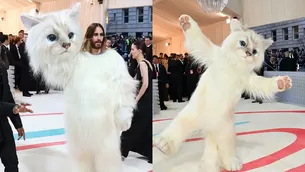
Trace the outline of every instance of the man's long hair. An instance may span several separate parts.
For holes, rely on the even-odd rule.
[[[99,27],[103,30],[104,36],[102,41],[102,45],[101,49],[103,47],[106,40],[104,27],[99,23],[92,23],[87,29],[86,33],[84,37],[84,42],[82,46],[82,49],[81,50],[85,52],[90,52],[90,53],[92,52],[92,48],[90,43],[92,38],[93,38],[94,33],[97,27]]]

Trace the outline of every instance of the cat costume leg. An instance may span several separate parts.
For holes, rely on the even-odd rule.
[[[196,89],[189,103],[178,115],[166,129],[158,136],[154,137],[154,145],[162,152],[168,155],[171,155],[178,151],[181,144],[191,132],[202,127],[205,138],[205,147],[204,154],[200,163],[200,171],[215,172],[219,172],[221,168],[230,171],[242,170],[242,162],[239,160],[236,149],[236,141],[234,127],[234,109],[240,98],[240,95],[245,91],[254,97],[258,97],[266,99],[272,99],[275,93],[287,90],[291,88],[291,79],[287,76],[280,76],[272,78],[266,78],[256,75],[253,70],[259,68],[263,62],[264,58],[264,51],[271,45],[273,41],[269,39],[265,39],[250,30],[246,29],[236,20],[231,20],[231,33],[226,39],[221,47],[217,46],[203,35],[197,23],[189,15],[182,15],[179,19],[182,28],[186,39],[186,47],[194,57],[197,62],[206,65],[208,69],[202,76]]]

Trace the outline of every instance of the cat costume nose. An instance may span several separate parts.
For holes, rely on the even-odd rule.
[[[71,46],[71,43],[63,43],[62,46],[63,47],[67,49]]]
[[[246,51],[246,55],[249,56],[253,55],[248,51]]]

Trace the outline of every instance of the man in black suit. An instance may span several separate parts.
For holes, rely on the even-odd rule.
[[[183,63],[176,54],[172,54],[172,58],[174,59],[169,62],[168,71],[170,74],[170,78],[171,100],[172,98],[173,102],[177,102],[177,99],[179,103],[184,102],[183,97],[183,76],[185,69],[183,66]]]
[[[159,60],[157,56],[153,56],[153,79],[158,79],[158,83],[159,95],[160,106],[161,110],[166,110],[167,108],[164,103],[165,95],[165,89],[168,84],[167,73],[165,68],[161,63],[160,65]]]
[[[152,57],[153,59],[152,50],[152,38],[150,36],[146,36],[145,39],[145,46],[146,44],[145,53],[145,57],[151,64],[152,62]]]
[[[0,157],[3,164],[5,168],[5,172],[18,172],[18,157],[17,157],[15,141],[14,139],[12,130],[7,117],[9,117],[15,128],[17,129],[19,138],[18,137],[18,141],[22,136],[25,140],[25,135],[20,116],[19,112],[33,112],[25,106],[31,105],[27,104],[16,105],[15,103],[8,84],[8,75],[7,71],[8,67],[8,62],[6,52],[5,50],[1,45],[0,50],[0,107]]]
[[[27,33],[24,34],[23,42],[19,45],[19,51],[21,58],[20,62],[21,66],[21,74],[20,87],[23,94],[23,96],[28,97],[32,97],[30,96],[34,95],[29,92],[30,88],[30,84],[32,80],[31,73],[31,69],[28,55],[26,51],[25,44],[27,40]]]
[[[9,62],[9,65],[13,65],[14,64],[14,60],[11,53],[10,52],[10,41],[9,43],[8,35],[3,35],[1,40],[2,44],[1,47],[2,45],[3,50],[4,50],[6,55]]]
[[[21,56],[19,50],[19,46],[22,42],[21,38],[19,37],[18,37],[12,42],[14,43],[10,44],[10,53],[11,53],[14,64],[13,63],[14,67],[15,83],[15,88],[19,88],[20,86],[21,71],[20,62]]]
[[[185,70],[186,75],[187,79],[186,78],[187,89],[187,93],[188,99],[189,101],[191,97],[197,86],[199,79],[199,71],[197,70],[199,66],[197,63],[195,63],[193,58],[189,58]]]

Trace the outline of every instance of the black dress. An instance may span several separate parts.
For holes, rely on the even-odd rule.
[[[146,63],[148,70],[148,76],[149,82],[147,90],[137,103],[137,107],[134,111],[134,115],[132,121],[130,129],[122,133],[121,138],[121,151],[123,157],[127,157],[130,150],[140,154],[146,157],[149,163],[152,163],[152,115],[153,117],[152,111],[153,107],[152,106],[152,70],[149,64],[144,60],[142,61]],[[136,79],[140,81],[138,88],[138,92],[141,88],[142,84],[142,78],[139,65],[136,69]]]

